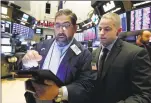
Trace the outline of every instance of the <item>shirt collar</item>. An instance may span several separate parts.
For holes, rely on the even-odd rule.
[[[71,44],[72,43],[74,38],[73,37],[69,44],[63,47],[58,46],[56,40],[54,41],[59,50],[61,50],[63,52],[67,50],[65,49],[68,49]]]
[[[117,37],[111,44],[106,47],[110,52],[111,50],[117,39]],[[104,48],[103,44],[102,47]]]

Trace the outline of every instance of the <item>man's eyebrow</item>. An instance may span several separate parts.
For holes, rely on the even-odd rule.
[[[105,28],[112,28],[109,26],[105,26],[107,27],[102,27]],[[99,28],[103,28],[101,27],[99,26]]]

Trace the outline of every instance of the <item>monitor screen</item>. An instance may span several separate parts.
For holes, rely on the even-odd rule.
[[[151,15],[150,17],[151,13],[151,7],[147,7],[145,8],[139,9],[131,11],[131,21],[130,30],[132,31],[136,30],[147,29],[151,28]]]
[[[41,28],[36,28],[35,31],[36,34],[43,34],[43,29]]]
[[[136,36],[134,35],[130,36],[128,36],[124,39],[127,41],[136,41]]]
[[[46,35],[46,39],[52,39],[53,37],[53,35]]]
[[[29,17],[29,15],[25,14],[23,14],[22,20],[27,22],[27,21]]]
[[[8,21],[1,20],[1,32],[4,33],[11,33],[11,23],[12,22]]]
[[[122,31],[127,31],[127,18],[126,13],[121,14],[119,15],[121,20],[121,23]]]
[[[5,31],[5,21],[3,20],[1,20],[1,33],[4,33]]]
[[[92,40],[96,38],[95,27],[91,27],[93,28],[90,28],[86,30],[84,30],[83,34],[84,32],[84,41]]]
[[[10,38],[1,38],[1,44],[5,44],[10,45]]]
[[[94,42],[93,40],[92,46],[95,47],[99,47],[100,45],[100,41],[99,40],[95,40]]]
[[[18,35],[26,39],[28,39],[28,35],[30,31],[29,32],[29,27],[22,25],[21,24],[13,23],[13,27],[12,34],[14,35]]]
[[[21,44],[23,45],[27,45],[29,43],[26,41],[22,41]]]
[[[82,32],[78,33],[75,33],[74,38],[78,41],[84,41],[84,33]]]
[[[11,53],[12,51],[12,47],[10,46],[1,46],[1,49],[2,53]]]

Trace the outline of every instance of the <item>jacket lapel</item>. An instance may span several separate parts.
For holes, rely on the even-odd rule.
[[[40,69],[42,69],[43,64],[46,57],[51,46],[54,40],[55,39],[52,39],[47,42],[42,44],[43,49],[42,47],[40,51],[39,49],[39,54],[42,55],[42,60],[40,62]]]
[[[101,51],[101,47],[99,47],[96,52],[95,58],[96,62],[97,69],[99,67],[99,63],[98,62],[99,60],[99,56]]]
[[[107,73],[108,69],[109,70],[112,63],[121,50],[122,41],[119,39],[118,38],[111,50],[109,54],[105,63],[104,62],[103,72],[102,70],[101,80],[104,78]]]

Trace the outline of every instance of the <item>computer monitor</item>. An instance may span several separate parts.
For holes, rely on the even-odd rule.
[[[23,41],[22,40],[21,45],[27,45],[29,43],[27,41]]]
[[[139,9],[135,10],[133,10],[131,11],[131,15],[130,19],[131,17],[130,24],[130,30],[132,31],[146,29],[150,29],[151,27],[151,15],[150,17],[151,11],[151,7],[147,7]]]
[[[92,27],[86,30],[84,30],[83,34],[84,32],[84,41],[92,40],[96,38],[96,34],[95,27]]]
[[[13,35],[18,35],[24,38],[24,39],[28,39],[30,36],[28,37],[28,34],[30,33],[30,28],[26,26],[20,24],[17,24],[17,23],[13,23],[13,30],[12,30],[12,33]],[[33,36],[31,36],[32,38]],[[32,34],[33,35],[33,34]]]
[[[12,44],[10,42],[10,38],[1,38],[1,44],[8,45]]]
[[[43,34],[43,29],[41,28],[36,28],[35,31],[36,34]]]
[[[29,17],[29,15],[25,14],[23,14],[22,20],[26,22],[27,22],[27,21]]]
[[[46,35],[46,39],[52,39],[53,37],[53,35]]]
[[[127,31],[127,17],[126,13],[121,14],[119,15],[121,20],[122,33],[124,31]]]
[[[12,46],[1,46],[1,53],[11,53],[12,51]]]
[[[9,21],[7,21],[1,20],[1,33],[11,33],[11,24],[13,24]]]
[[[131,42],[135,42],[136,40],[136,36],[134,35],[130,35],[132,36],[127,36],[125,39],[126,41]]]

